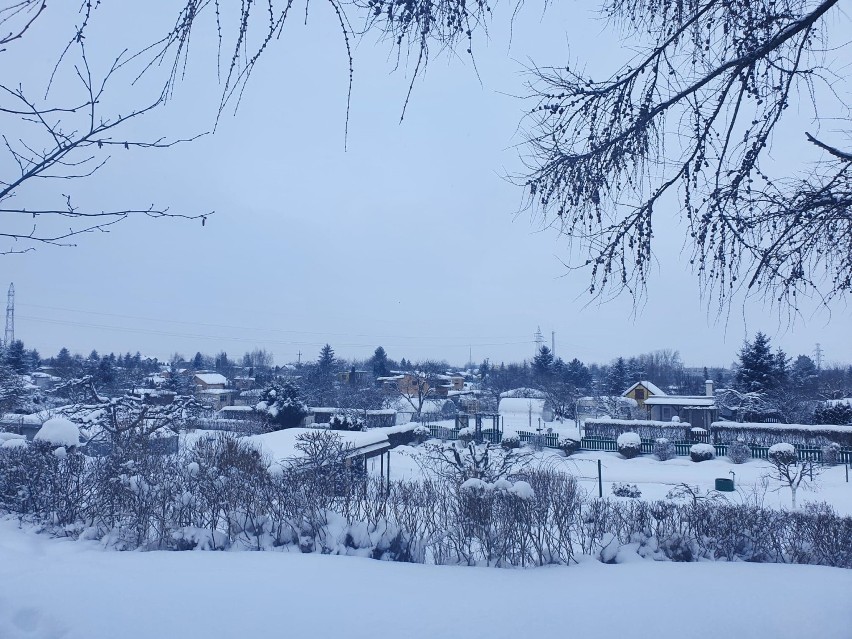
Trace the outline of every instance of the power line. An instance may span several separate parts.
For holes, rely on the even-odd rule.
[[[331,337],[359,337],[380,340],[396,339],[403,340],[459,340],[459,344],[454,346],[476,345],[480,346],[509,345],[527,343],[529,341],[496,341],[500,340],[515,340],[517,335],[480,337],[486,340],[496,340],[492,342],[482,343],[470,340],[469,336],[384,335],[358,333],[345,333],[310,331],[291,329],[256,327],[161,318],[156,318],[133,315],[75,309],[35,304],[23,304],[23,306],[54,311],[61,311],[121,319],[132,319],[148,322],[157,322],[187,326],[213,328],[232,330],[267,332],[300,335],[310,335],[324,338]],[[304,342],[310,344],[314,342]],[[447,344],[437,344],[441,346]]]
[[[164,336],[188,339],[223,340],[247,343],[256,345],[260,343],[290,346],[322,346],[326,342],[322,341],[315,342],[273,339],[262,339],[222,335],[207,335],[195,333],[190,334],[149,328],[139,328],[57,319],[22,315],[20,319],[56,325],[61,325],[117,331],[122,332]],[[478,343],[477,346],[495,346],[529,344],[525,341],[483,343]],[[337,345],[343,347],[365,347],[372,348],[375,343],[338,343]],[[436,344],[431,346],[436,347],[457,348],[469,345],[467,342],[457,344]]]

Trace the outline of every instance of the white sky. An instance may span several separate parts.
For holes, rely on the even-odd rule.
[[[747,334],[762,330],[790,354],[811,353],[819,341],[828,361],[852,362],[852,311],[844,305],[806,314],[793,325],[761,305],[741,306],[720,321],[701,299],[681,250],[684,230],[673,211],[659,217],[656,237],[659,266],[644,306],[634,315],[630,299],[589,305],[585,277],[564,270],[565,244],[551,232],[539,232],[527,214],[516,215],[521,193],[502,176],[519,169],[517,125],[524,111],[522,69],[532,60],[545,65],[585,60],[590,73],[612,71],[627,58],[616,37],[589,10],[595,3],[563,2],[542,15],[528,3],[515,25],[512,47],[508,50],[507,5],[497,7],[490,40],[475,43],[481,85],[468,59],[435,56],[423,80],[418,80],[404,123],[398,122],[409,79],[404,68],[394,72],[387,46],[365,40],[358,44],[348,150],[342,148],[348,62],[329,7],[315,2],[307,27],[294,19],[257,70],[236,117],[226,116],[214,135],[171,150],[121,153],[94,179],[73,186],[79,202],[102,208],[157,204],[192,213],[216,210],[203,229],[198,223],[140,220],[125,222],[110,233],[81,237],[76,248],[48,248],[0,260],[0,289],[13,280],[17,291],[16,337],[48,356],[65,346],[77,352],[139,351],[156,356],[225,350],[233,357],[258,346],[273,351],[277,363],[314,357],[327,341],[344,357],[365,357],[382,344],[392,358],[468,360],[514,361],[532,356],[534,330],[556,331],[558,356],[599,362],[661,348],[678,349],[689,365],[728,365]],[[173,102],[138,133],[185,135],[212,128],[217,104],[214,30],[197,34],[188,75]],[[90,37],[90,52],[103,60],[121,50],[123,33],[156,33],[156,19],[123,8],[102,17],[103,30]],[[39,86],[54,57],[44,52],[61,46],[59,14],[30,36],[40,55],[19,60],[23,80]],[[839,51],[844,69],[851,56]]]

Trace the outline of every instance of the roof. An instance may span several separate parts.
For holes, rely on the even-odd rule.
[[[225,395],[234,393],[235,391],[228,389],[205,389],[197,392],[197,394],[204,395]]]
[[[700,407],[704,407],[711,408],[716,406],[714,398],[705,396],[670,396],[658,397],[654,396],[645,400],[645,405],[677,406]]]
[[[218,373],[197,373],[193,376],[199,380],[203,383],[208,385],[212,385],[221,384],[225,385],[229,382],[226,377]]]
[[[296,446],[298,436],[304,433],[316,433],[318,429],[300,428],[292,428],[263,434],[246,437],[242,441],[249,443],[266,453],[274,460],[287,459],[293,458],[301,455]],[[351,445],[351,453],[360,454],[372,451],[376,448],[389,448],[388,434],[389,429],[378,428],[365,431],[331,431],[338,435],[344,444]]]
[[[623,393],[622,392],[622,396],[626,396],[628,394],[641,384],[644,387],[654,396],[666,396],[666,393],[650,381],[642,380],[634,384]]]
[[[500,398],[522,398],[529,397],[542,399],[546,396],[542,391],[530,388],[516,388],[500,393]]]

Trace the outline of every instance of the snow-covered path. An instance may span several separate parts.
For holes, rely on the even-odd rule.
[[[787,637],[847,639],[852,635],[852,571],[824,567],[717,563],[679,564],[639,560],[623,565],[605,565],[592,561],[577,566],[514,570],[393,564],[357,558],[266,552],[117,552],[100,550],[94,543],[51,539],[18,529],[15,520],[0,520],[0,638],[5,639],[33,638],[44,639],[171,639],[253,637],[319,637],[431,639],[444,636],[470,639],[595,637],[712,638],[781,639]]]

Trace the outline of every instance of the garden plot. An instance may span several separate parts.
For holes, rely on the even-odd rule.
[[[604,497],[612,497],[612,483],[636,484],[645,500],[664,499],[669,491],[683,483],[698,487],[703,492],[714,490],[715,478],[732,478],[731,471],[735,473],[736,492],[720,494],[726,498],[738,502],[754,499],[755,494],[761,496],[769,507],[791,508],[790,490],[777,481],[770,479],[772,468],[768,461],[752,459],[743,464],[734,464],[724,457],[698,463],[692,461],[687,457],[678,457],[662,462],[652,455],[644,455],[628,460],[617,453],[605,452],[580,452],[566,458],[559,451],[545,449],[533,452],[533,463],[561,468],[575,475],[584,489],[591,495],[598,495],[597,461],[601,460],[603,491]],[[831,504],[839,514],[852,515],[852,478],[846,483],[846,468],[842,465],[824,468],[810,483],[799,488],[798,499],[800,504],[823,501]],[[418,460],[425,453],[421,447],[404,446],[391,450],[391,479],[413,479],[422,478],[422,472]],[[380,472],[377,462],[374,473]]]

